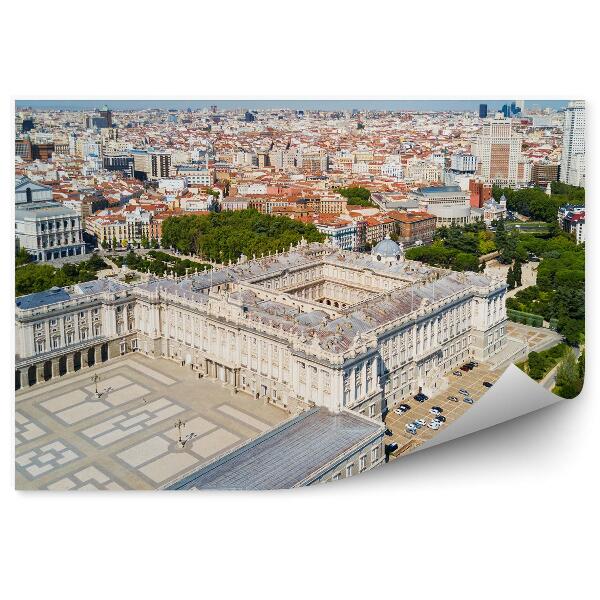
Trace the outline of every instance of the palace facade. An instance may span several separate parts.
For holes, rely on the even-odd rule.
[[[427,266],[404,258],[402,247],[386,237],[369,255],[340,250],[330,245],[303,241],[286,252],[249,260],[243,255],[237,263],[184,277],[152,279],[132,286],[111,280],[100,280],[21,297],[16,300],[16,389],[27,387],[134,350],[150,357],[171,359],[194,371],[296,413],[315,406],[337,412],[346,408],[374,418],[416,392],[435,393],[444,375],[469,358],[485,362],[501,351],[506,343],[505,283],[474,272],[459,273]]]

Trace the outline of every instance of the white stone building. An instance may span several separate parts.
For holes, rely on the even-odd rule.
[[[52,188],[33,182],[26,177],[20,177],[15,184],[15,234],[18,247],[26,249],[37,261],[44,262],[68,256],[80,255],[85,253],[85,243],[83,239],[81,214],[59,203],[52,200]]]
[[[419,391],[432,394],[443,385],[444,375],[468,359],[487,361],[498,355],[506,345],[505,282],[474,273],[455,273],[404,260],[401,248],[388,239],[383,247],[374,250],[373,256],[338,250],[329,244],[303,243],[285,253],[248,261],[243,257],[237,264],[179,279],[164,278],[129,286],[105,282],[88,282],[68,291],[59,289],[16,299],[16,387],[23,387],[124,352],[136,350],[152,358],[164,357],[178,362],[192,370],[294,412],[318,405],[335,412],[350,409],[372,418]]]

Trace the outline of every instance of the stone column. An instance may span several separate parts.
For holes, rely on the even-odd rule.
[[[26,369],[21,369],[19,370],[20,382],[20,389],[23,389],[29,387],[29,382],[27,374],[27,369],[25,368]]]
[[[74,357],[72,353],[71,353],[67,355],[66,362],[66,373],[73,373],[74,371]]]
[[[36,383],[40,383],[44,381],[44,363],[39,363],[41,364],[36,365]]]
[[[95,365],[97,365],[101,363],[101,346],[96,346],[94,349],[95,361]]]
[[[56,358],[52,360],[52,378],[54,379],[60,377],[59,366],[59,360],[60,359]]]
[[[87,350],[82,350],[81,353],[81,367],[82,369],[89,366],[88,361]]]

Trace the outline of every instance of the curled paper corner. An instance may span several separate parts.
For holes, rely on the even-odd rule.
[[[462,437],[519,417],[523,415],[549,406],[564,399],[547,390],[514,365],[510,365],[492,388],[488,390],[474,406],[458,419],[454,421],[430,440],[415,448],[415,452],[421,450]]]

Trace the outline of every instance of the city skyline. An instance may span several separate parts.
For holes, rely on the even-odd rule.
[[[445,100],[439,99],[423,100],[349,99],[344,100],[326,99],[321,100],[305,99],[220,99],[181,100],[147,99],[133,100],[113,99],[38,100],[18,99],[14,102],[18,111],[29,108],[40,110],[94,110],[107,103],[113,110],[148,110],[152,109],[169,110],[185,110],[189,108],[199,110],[215,105],[220,109],[229,110],[243,109],[254,110],[300,110],[319,111],[354,110],[430,112],[477,112],[480,104],[487,104],[490,112],[499,111],[504,104],[511,100],[503,99],[479,100]],[[566,108],[567,100],[532,100],[525,100],[526,108],[550,108],[556,110]]]

